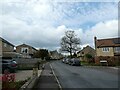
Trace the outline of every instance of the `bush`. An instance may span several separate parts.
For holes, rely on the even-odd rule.
[[[2,82],[2,90],[19,90],[30,78],[30,77],[25,80],[18,81],[14,82],[15,81],[9,82]]]

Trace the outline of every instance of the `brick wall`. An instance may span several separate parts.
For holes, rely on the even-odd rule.
[[[96,64],[100,64],[100,60],[105,60],[109,63],[106,63],[111,66],[118,65],[120,65],[120,56],[96,56],[95,58],[95,62]]]

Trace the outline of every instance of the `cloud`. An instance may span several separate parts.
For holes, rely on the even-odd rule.
[[[69,27],[79,27],[79,28],[83,26],[84,24],[85,28],[85,30],[87,26],[90,26],[88,25],[92,23],[94,24],[99,23],[99,22],[113,19],[117,19],[118,17],[118,3],[113,3],[107,2],[109,3],[101,2],[102,3],[98,2],[91,2],[87,3],[87,2],[85,3],[63,3],[64,8],[68,7],[66,8],[68,9],[63,10],[65,14],[64,18],[68,18],[67,19],[63,19],[60,23],[61,23]],[[112,10],[112,14],[111,12]],[[67,5],[64,5],[65,4]],[[72,7],[73,6],[75,7]]]
[[[100,22],[96,24],[96,25],[92,27],[88,30],[86,30],[86,31],[81,34],[83,34],[81,38],[82,42],[83,45],[88,44],[92,46],[93,48],[94,46],[94,36],[95,36],[99,39],[109,38],[118,37],[118,20],[108,20],[110,21]]]
[[[117,3],[109,3],[111,2],[105,3],[100,2],[102,3],[87,2],[83,3],[79,2],[53,2],[50,0],[15,0],[3,0],[5,1],[0,1],[0,5],[2,5],[2,12],[0,15],[0,25],[2,25],[1,31],[0,34],[2,37],[16,45],[23,44],[21,43],[26,43],[38,48],[58,49],[60,46],[60,40],[66,30],[73,30],[76,32],[77,36],[81,38],[81,45],[84,46],[88,44],[93,46],[93,37],[96,36],[99,38],[104,38],[113,37],[117,35],[117,26],[118,28],[117,19],[118,12],[117,9]],[[92,26],[89,25],[93,22]]]
[[[2,20],[3,28],[4,32],[3,30],[2,36],[8,40],[9,41],[13,42],[13,44],[17,45],[19,44],[26,43],[34,46],[38,48],[42,48],[45,47],[47,48],[54,47],[54,48],[59,46],[60,42],[59,42],[62,36],[63,36],[66,29],[67,28],[63,25],[56,27],[57,28],[50,26],[46,27],[37,25],[34,25],[30,26],[25,23],[25,22],[18,19],[13,18],[8,16],[4,16]],[[11,22],[6,22],[5,19],[9,20]]]
[[[3,9],[3,14],[8,14],[15,17],[15,18],[26,21],[27,22],[30,24],[42,24],[44,23],[54,25],[64,25],[70,27],[79,27],[83,24],[86,24],[87,22],[96,23],[100,22],[100,21],[112,19],[117,18],[118,12],[117,7],[118,9],[118,3],[113,2],[115,3],[107,2],[109,3],[101,2],[83,2],[85,3],[77,2],[56,2],[48,0],[42,1],[44,0],[29,0],[31,1],[23,0],[18,0],[13,2],[13,0],[10,1],[2,3]],[[111,12],[112,10],[112,14]],[[95,18],[97,19],[94,19]]]

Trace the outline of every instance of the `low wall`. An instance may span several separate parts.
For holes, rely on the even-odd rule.
[[[36,75],[32,77],[29,81],[24,84],[19,90],[29,90],[27,89],[32,90],[33,90],[33,88],[36,84],[37,83],[38,83],[39,78],[41,74],[42,70],[39,70],[38,73],[37,77]]]
[[[15,59],[18,64],[18,69],[34,69],[32,68],[36,66],[34,65],[38,62],[41,62],[43,60],[39,59],[28,59],[18,58],[20,59]]]
[[[100,64],[100,60],[106,60],[108,65],[113,66],[120,65],[120,58],[119,60],[120,56],[98,56],[96,57],[95,58],[95,62],[96,64]]]

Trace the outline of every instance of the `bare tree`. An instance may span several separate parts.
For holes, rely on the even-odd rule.
[[[71,54],[76,53],[76,51],[80,50],[80,38],[79,38],[76,36],[74,31],[66,31],[65,34],[66,35],[62,37],[61,42],[61,49],[59,50],[70,53],[71,58],[72,56],[73,55]]]

